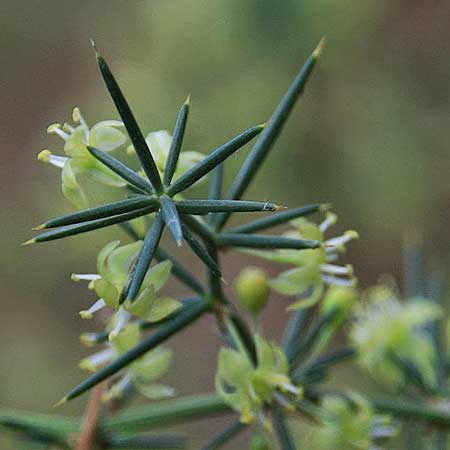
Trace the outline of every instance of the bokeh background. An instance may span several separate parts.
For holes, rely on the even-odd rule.
[[[69,281],[71,272],[92,272],[97,251],[109,240],[121,236],[119,229],[31,247],[20,247],[34,225],[72,209],[61,193],[58,170],[35,161],[42,147],[61,152],[61,141],[45,132],[48,123],[69,121],[73,106],[79,105],[89,123],[117,117],[97,70],[88,38],[92,36],[110,63],[146,132],[172,128],[179,107],[188,93],[192,93],[192,110],[185,147],[206,152],[247,126],[266,120],[306,57],[324,34],[328,44],[314,75],[272,155],[246,196],[250,199],[268,199],[292,207],[315,202],[331,202],[340,216],[339,229],[357,229],[361,237],[348,254],[364,287],[376,281],[381,273],[392,273],[401,285],[401,247],[406,232],[420,231],[430,260],[446,262],[449,253],[450,191],[449,125],[450,69],[450,2],[413,0],[366,1],[334,0],[123,0],[64,2],[50,1],[30,2],[0,1],[1,53],[0,201],[2,205],[0,267],[1,324],[0,329],[0,406],[51,412],[51,405],[85,376],[77,367],[77,361],[88,352],[79,344],[77,335],[96,326],[82,321],[77,313],[93,301],[86,288]],[[213,322],[205,321],[172,341],[179,354],[167,381],[177,386],[181,394],[213,389],[212,362],[220,340],[204,338],[214,332]],[[267,333],[277,337],[284,316],[284,300],[274,298],[268,313]],[[226,275],[231,281],[243,256],[227,257]],[[245,150],[226,165],[228,183],[243,160]],[[64,407],[61,413],[74,414],[83,411],[84,397]],[[206,429],[194,424],[188,428],[201,440]],[[200,273],[202,269],[182,251],[181,256]],[[174,284],[173,292],[183,292],[179,285]]]

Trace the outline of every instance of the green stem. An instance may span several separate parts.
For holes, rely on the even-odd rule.
[[[252,355],[250,351],[241,338],[240,334],[236,327],[234,322],[228,318],[225,321],[227,329],[235,344],[237,349],[241,354],[246,356],[249,361],[254,365],[254,360]]]
[[[296,446],[293,438],[288,427],[285,415],[283,413],[280,408],[275,407],[273,413],[276,433],[282,450],[296,450]]]
[[[105,421],[101,424],[100,429],[106,431],[136,432],[142,430],[147,430],[154,427],[171,425],[172,424],[205,417],[209,419],[212,415],[230,412],[232,411],[216,393],[209,393],[180,398],[153,404],[149,406],[140,407],[127,410]]]
[[[108,449],[146,449],[159,450],[180,449],[186,447],[186,439],[180,436],[174,435],[150,435],[144,436],[113,435],[107,436],[103,439]]]
[[[213,415],[232,412],[229,406],[215,393],[205,393],[152,403],[153,405],[130,408],[112,417],[102,420],[99,424],[99,434],[117,432],[123,433],[144,431],[161,426],[165,426],[185,421],[205,418],[209,418]],[[47,414],[41,414],[12,410],[0,410],[0,427],[12,430],[25,430],[63,437],[78,432],[81,425],[81,419]]]

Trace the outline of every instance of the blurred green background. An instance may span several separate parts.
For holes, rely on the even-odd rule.
[[[72,209],[61,193],[58,170],[36,162],[36,154],[45,147],[61,153],[61,141],[45,132],[48,123],[69,121],[72,108],[78,104],[89,123],[117,116],[99,75],[88,39],[92,36],[114,70],[145,132],[172,128],[179,107],[188,93],[192,93],[192,110],[185,147],[206,152],[246,127],[267,119],[302,63],[324,34],[327,38],[327,46],[315,74],[272,155],[247,194],[248,199],[267,199],[292,207],[315,202],[331,202],[340,216],[339,229],[357,229],[362,237],[349,254],[363,286],[376,281],[380,273],[393,273],[401,283],[401,246],[405,231],[422,231],[427,252],[439,261],[449,253],[450,189],[449,127],[450,67],[450,3],[413,0],[366,1],[334,0],[121,0],[69,2],[22,2],[3,0],[0,5],[1,45],[1,201],[2,205],[1,248],[0,406],[50,411],[53,403],[84,377],[76,362],[88,352],[79,345],[77,335],[96,326],[82,321],[76,313],[93,301],[85,287],[70,282],[70,273],[93,271],[97,251],[111,238],[121,236],[119,229],[32,247],[20,247],[19,243],[29,238],[31,226]],[[168,380],[184,394],[213,388],[211,365],[220,340],[208,339],[207,349],[204,338],[214,332],[213,322],[207,320],[173,341],[179,353]],[[284,319],[284,301],[275,298],[268,313],[271,317],[269,334],[277,335],[277,325]],[[245,150],[226,165],[228,183],[242,161]],[[231,281],[241,256],[229,256],[225,273]],[[84,397],[61,409],[68,414],[83,411]],[[177,284],[173,291],[183,292]]]

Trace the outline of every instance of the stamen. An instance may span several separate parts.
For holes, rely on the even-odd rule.
[[[83,319],[90,319],[92,318],[94,313],[106,306],[106,302],[102,299],[98,299],[89,309],[78,312]]]
[[[97,274],[75,274],[75,273],[71,275],[71,280],[75,282],[81,281],[82,280],[91,281],[96,280],[101,278],[101,276]]]
[[[97,344],[97,338],[98,334],[96,333],[92,333],[86,332],[88,333],[82,333],[80,336],[80,340],[85,346],[90,347],[95,346],[93,345]]]
[[[65,142],[69,137],[69,134],[65,133],[60,127],[60,125],[59,123],[55,123],[48,126],[47,131],[48,134],[55,134],[59,135]]]
[[[342,235],[334,238],[328,239],[330,240],[325,241],[325,246],[338,247],[344,245],[348,242],[354,239],[358,239],[358,234],[356,231],[350,230],[351,231],[347,231]]]
[[[117,315],[117,321],[115,326],[113,330],[110,332],[109,337],[110,340],[118,335],[122,329],[126,326],[129,321],[131,317],[131,314],[122,307],[118,310]]]
[[[332,264],[328,264],[326,263],[321,265],[321,270],[329,274],[342,275],[353,275],[353,268],[351,265],[341,266]]]
[[[106,363],[111,360],[114,355],[114,351],[111,347],[101,351],[83,359],[80,361],[79,366],[81,369],[88,370],[94,372],[102,365]]]
[[[89,142],[89,128],[78,107],[74,107],[72,114],[72,118],[75,123],[80,123],[84,131],[86,142]]]
[[[63,130],[69,133],[73,133],[75,130],[75,128],[71,126],[71,125],[66,122],[65,122],[62,127]]]
[[[80,123],[83,127],[88,128],[87,124],[81,113],[80,109],[77,107],[76,106],[73,110],[72,115],[72,119],[74,122],[75,123]]]
[[[280,386],[282,389],[295,395],[295,396],[299,396],[301,394],[302,390],[299,388],[290,383],[282,383]]]
[[[337,220],[337,215],[333,213],[329,212],[328,212],[325,219],[319,226],[320,231],[323,233],[331,226],[335,224]]]
[[[106,392],[102,395],[102,402],[107,402],[113,399],[119,398],[122,397],[123,392],[125,391],[132,382],[132,378],[130,374],[126,374],[124,377],[115,384]]]
[[[354,279],[342,279],[337,277],[325,275],[321,275],[321,279],[327,284],[332,284],[340,286],[345,286],[352,287],[356,284]]]
[[[57,156],[58,155],[53,155],[51,151],[47,150],[43,150],[38,154],[37,158],[38,160],[55,166],[59,168],[63,168],[68,159],[67,157]]]

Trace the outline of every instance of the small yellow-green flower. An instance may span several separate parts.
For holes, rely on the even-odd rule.
[[[319,299],[327,285],[346,286],[350,287],[355,285],[356,281],[353,274],[353,268],[349,265],[343,266],[335,264],[340,254],[344,252],[346,244],[350,241],[357,238],[358,234],[354,231],[346,231],[342,236],[326,239],[325,234],[328,228],[336,222],[337,216],[332,213],[327,213],[325,220],[319,225],[304,218],[298,218],[289,223],[295,228],[287,232],[285,236],[293,238],[319,240],[322,244],[321,248],[307,250],[281,249],[273,251],[248,251],[252,254],[273,261],[297,266],[291,269],[282,272],[275,278],[270,281],[270,285],[275,291],[288,296],[308,296],[307,300],[303,299],[291,305],[289,309],[296,309],[314,304]]]
[[[321,450],[369,450],[381,447],[374,446],[375,442],[381,441],[396,434],[397,429],[391,423],[389,417],[376,415],[368,401],[360,395],[352,393],[347,400],[341,397],[329,395],[323,398],[321,404],[321,411],[320,418],[322,423],[319,432],[315,433]]]
[[[127,280],[132,265],[142,246],[142,241],[138,241],[131,244],[120,246],[120,241],[113,241],[105,246],[99,253],[97,263],[97,274],[72,274],[73,281],[84,280],[90,281],[89,286],[100,298],[88,309],[79,313],[84,318],[91,318],[95,312],[107,306],[117,311],[112,322],[111,333],[114,337],[127,324],[132,315],[151,322],[158,321],[172,313],[182,305],[179,301],[170,297],[162,296],[158,294],[161,289],[166,283],[170,275],[172,263],[167,260],[152,266],[147,272],[138,296],[133,302],[127,301],[119,306],[119,298]]]
[[[433,346],[428,334],[423,330],[424,326],[440,316],[440,308],[436,305],[423,299],[410,299],[405,302],[400,301],[392,290],[384,286],[378,286],[367,293],[366,300],[356,308],[355,321],[351,331],[351,338],[358,350],[360,364],[378,378],[382,378],[389,382],[399,384],[404,383],[404,377],[402,371],[393,359],[393,357],[406,360],[414,364],[421,374],[425,382],[431,386],[435,384],[434,367],[435,356]]]
[[[106,152],[115,150],[123,146],[127,140],[126,136],[120,129],[124,127],[122,122],[115,120],[108,120],[102,121],[90,128],[81,114],[79,108],[74,108],[72,118],[75,125],[73,126],[66,123],[62,126],[57,123],[50,125],[47,130],[49,134],[56,134],[64,140],[64,152],[66,156],[56,156],[49,150],[44,150],[38,154],[38,159],[62,169],[62,189],[66,198],[79,208],[86,208],[89,204],[88,194],[80,179],[81,175],[90,177],[107,186],[118,188],[123,188],[127,184],[109,169],[94,158],[86,148],[86,144]]]
[[[276,401],[284,407],[290,407],[289,397],[299,398],[302,394],[302,388],[293,385],[289,377],[288,361],[282,349],[275,345],[264,340],[260,335],[255,335],[255,341],[257,352],[257,361],[256,366],[250,361],[247,355],[230,348],[222,348],[219,353],[218,366],[216,377],[216,389],[227,404],[240,413],[242,422],[248,424],[253,422],[256,418],[261,421],[266,428],[271,428],[271,422],[264,416],[264,407]]]
[[[131,385],[135,387],[145,396],[152,399],[163,398],[172,396],[176,393],[173,388],[155,382],[166,373],[170,365],[172,358],[172,351],[163,347],[159,346],[134,362],[125,368],[118,381],[112,385],[102,398],[106,401],[115,398],[120,397],[125,390]],[[103,366],[109,363],[121,354],[138,344],[141,337],[141,333],[137,322],[126,326],[108,342],[106,348],[101,351],[83,359],[80,363],[80,368],[94,372]]]

